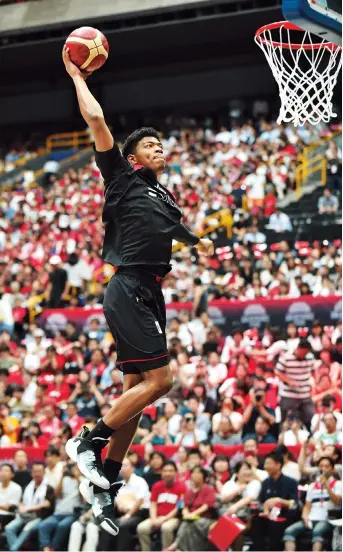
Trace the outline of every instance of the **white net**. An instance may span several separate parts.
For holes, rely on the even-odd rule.
[[[302,30],[287,22],[282,22],[275,28],[263,28],[256,32],[255,41],[264,53],[278,85],[281,102],[281,107],[277,123],[292,122],[296,126],[302,125],[307,121],[313,125],[317,124],[322,121],[328,123],[332,117],[337,117],[333,110],[332,97],[342,63],[342,49],[335,45],[314,37],[310,32]],[[295,29],[303,33],[302,41],[295,44],[291,41],[291,29],[293,38]],[[312,39],[316,38],[316,43]]]

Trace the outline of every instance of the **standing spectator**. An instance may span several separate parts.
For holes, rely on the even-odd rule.
[[[50,259],[50,265],[52,266],[52,270],[50,274],[48,287],[47,290],[48,300],[48,304],[49,308],[58,308],[62,306],[61,298],[64,294],[66,288],[67,282],[67,273],[62,267],[62,262],[61,258],[57,255],[53,255]]]
[[[13,482],[13,480],[15,473],[11,464],[6,463],[1,465],[0,470],[0,524],[3,526],[12,521],[15,515],[15,511],[19,504],[22,494],[22,489],[18,484]]]
[[[69,463],[64,469],[59,482],[55,490],[56,502],[53,514],[48,517],[38,525],[38,529],[39,543],[42,550],[48,552],[52,550],[61,550],[63,544],[66,540],[72,524],[75,520],[75,508],[82,506],[79,491],[79,487],[81,474],[75,464]]]
[[[342,153],[340,149],[338,149],[337,144],[333,141],[331,141],[325,155],[327,159],[327,166],[328,186],[330,190],[335,191],[341,193],[342,185]]]
[[[151,494],[150,517],[138,525],[137,530],[140,542],[142,552],[151,551],[151,532],[161,531],[162,547],[165,551],[174,541],[175,532],[179,526],[180,522],[178,518],[178,502],[183,499],[186,492],[186,488],[185,484],[177,480],[177,469],[174,462],[168,460],[163,464],[162,475],[162,480],[158,482],[152,487]]]
[[[339,204],[337,197],[332,194],[329,188],[325,188],[322,196],[319,198],[318,203],[318,208],[319,214],[333,214],[337,212]]]
[[[192,488],[188,489],[185,494],[184,501],[185,505],[182,511],[182,522],[178,531],[175,542],[168,549],[169,551],[174,550],[186,551],[193,550],[201,551],[202,550],[209,550],[208,532],[213,520],[214,515],[213,511],[216,501],[214,489],[206,483],[207,471],[200,467],[194,467],[191,473]]]
[[[297,482],[293,479],[282,474],[282,469],[283,461],[281,456],[274,452],[267,455],[265,459],[264,467],[267,472],[269,477],[262,482],[262,486],[259,498],[263,511],[264,517],[258,517],[253,520],[252,529],[252,533],[255,550],[266,550],[275,551],[282,550],[282,538],[285,528],[293,522],[295,517],[298,501],[298,493]],[[274,521],[273,517],[277,518],[279,516],[287,521]],[[268,543],[268,549],[266,546],[266,538]]]
[[[334,477],[334,461],[328,457],[322,457],[318,464],[320,476],[316,482],[311,484],[307,491],[304,507],[302,513],[302,520],[292,525],[286,529],[283,539],[285,543],[285,547],[286,551],[295,551],[297,538],[303,534],[307,534],[311,535],[312,541],[312,550],[317,551],[323,550],[325,539],[329,540],[332,535],[333,529],[329,522],[329,514],[336,514],[341,518],[342,483]]]
[[[312,354],[310,344],[306,339],[302,338],[299,342],[298,346],[293,354],[291,353],[283,355],[279,360],[276,367],[275,372],[280,381],[279,391],[282,420],[284,421],[289,414],[293,414],[298,418],[309,428],[315,411],[314,405],[311,396],[311,380],[316,364]]]
[[[28,467],[28,456],[25,450],[17,450],[14,455],[14,465],[15,473],[13,481],[19,485],[22,489],[24,491],[26,487],[30,482],[32,478],[32,474]]]
[[[6,526],[5,533],[8,545],[10,551],[15,552],[21,550],[24,543],[37,528],[41,520],[49,516],[54,506],[55,497],[53,488],[47,484],[44,475],[44,464],[39,462],[33,462],[31,470],[32,480],[27,486],[24,492],[22,501],[19,505],[18,516]]]

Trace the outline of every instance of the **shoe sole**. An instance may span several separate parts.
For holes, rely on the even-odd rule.
[[[95,473],[93,473],[86,469],[87,468],[80,463],[78,457],[77,450],[79,442],[74,438],[68,440],[65,447],[66,452],[69,457],[77,464],[79,469],[82,474],[94,484],[106,490],[110,489],[110,485],[109,481],[104,478],[99,476]]]

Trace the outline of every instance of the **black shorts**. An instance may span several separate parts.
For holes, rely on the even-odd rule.
[[[166,315],[164,299],[161,288],[161,279],[145,271],[132,268],[120,268],[110,281],[105,292],[104,303],[104,313],[107,323],[116,342],[117,350],[117,368],[127,374],[138,374],[150,370],[166,366],[170,359],[168,351],[165,332],[166,322]]]

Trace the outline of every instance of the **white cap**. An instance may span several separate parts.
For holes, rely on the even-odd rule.
[[[61,263],[62,261],[60,257],[61,256],[55,255],[53,255],[50,259],[49,261],[51,265],[56,265]]]
[[[44,331],[41,329],[38,328],[33,331],[33,336],[36,337],[44,337],[45,335]]]

